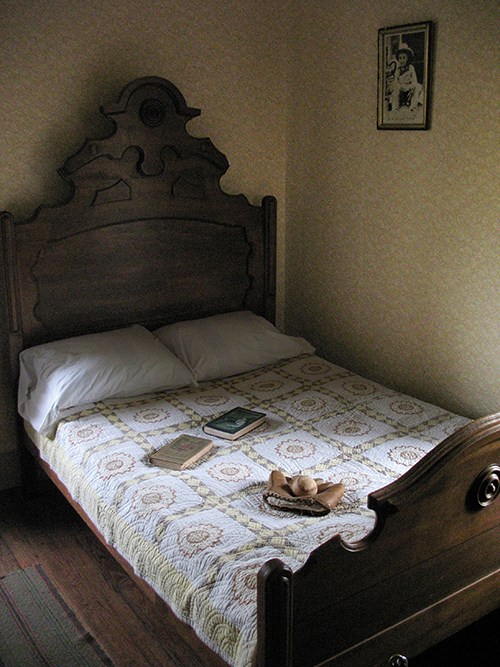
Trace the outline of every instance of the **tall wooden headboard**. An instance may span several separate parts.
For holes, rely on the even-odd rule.
[[[115,125],[111,135],[86,141],[80,150],[70,158],[59,172],[72,186],[71,200],[58,206],[39,208],[30,220],[16,222],[8,212],[0,214],[12,361],[14,374],[20,349],[48,340],[140,323],[151,328],[178,320],[243,309],[251,310],[273,321],[275,312],[275,254],[276,200],[265,196],[260,207],[250,204],[244,195],[228,195],[221,190],[220,179],[229,166],[226,158],[208,138],[195,138],[186,131],[186,123],[201,112],[188,106],[181,93],[171,82],[154,76],[135,80],[123,89],[115,104],[100,109]]]

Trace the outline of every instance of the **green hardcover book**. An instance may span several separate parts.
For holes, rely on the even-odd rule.
[[[173,440],[167,443],[158,450],[149,455],[149,462],[155,465],[172,469],[182,470],[191,465],[197,461],[211,450],[213,446],[213,442],[207,439],[183,434]]]
[[[266,419],[266,414],[261,412],[256,411],[240,407],[237,407],[210,421],[203,428],[205,433],[230,440],[234,440],[246,434],[261,425]]]

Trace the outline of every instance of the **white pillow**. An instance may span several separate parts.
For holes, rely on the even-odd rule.
[[[65,409],[113,397],[126,397],[175,388],[196,383],[190,371],[145,328],[137,324],[127,328],[101,333],[74,337],[32,347],[21,352],[18,403],[19,412],[40,434],[50,434],[57,422],[61,412]]]
[[[305,339],[284,335],[266,319],[247,311],[240,311],[232,313],[217,315],[201,319],[175,323],[158,329],[154,333],[192,372],[197,381],[201,381],[229,376],[253,370],[281,360],[305,353],[313,353],[314,349]]]

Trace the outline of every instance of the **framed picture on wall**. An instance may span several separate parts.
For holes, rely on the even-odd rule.
[[[378,104],[377,129],[424,130],[429,129],[430,113],[431,63],[432,22],[427,22],[382,28],[378,32]]]

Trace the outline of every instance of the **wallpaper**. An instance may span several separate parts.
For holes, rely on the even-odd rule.
[[[288,134],[286,237],[286,327],[309,338],[327,358],[385,384],[474,418],[500,409],[500,304],[498,175],[499,141],[499,70],[499,4],[485,1],[471,3],[452,0],[445,2],[298,2],[296,24],[307,27],[292,53]],[[435,23],[431,128],[427,131],[384,131],[376,129],[377,83],[377,34],[380,27],[409,24],[429,20]]]

